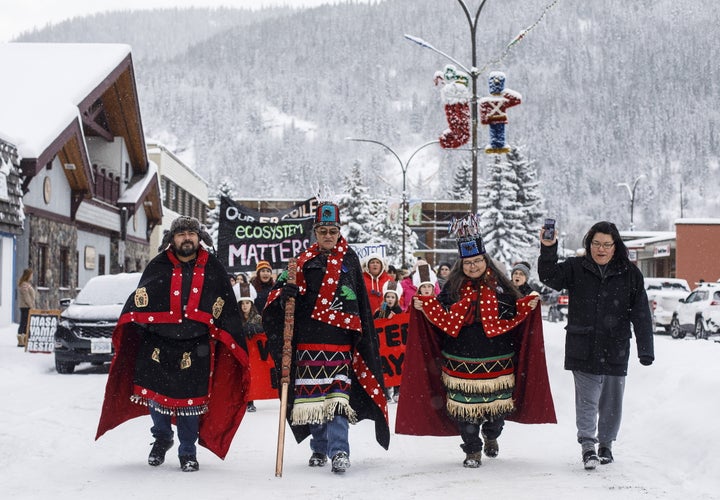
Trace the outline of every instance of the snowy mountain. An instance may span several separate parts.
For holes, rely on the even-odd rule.
[[[305,10],[271,9],[254,12],[231,9],[204,9],[113,13],[77,18],[23,37],[23,41],[124,42],[133,46],[145,133],[176,148],[214,185],[231,178],[239,196],[307,197],[318,183],[340,188],[343,177],[359,159],[367,185],[381,196],[390,188],[399,193],[401,182],[397,161],[378,146],[344,140],[348,137],[374,139],[390,145],[405,159],[420,145],[438,138],[447,125],[433,75],[450,61],[403,38],[404,34],[416,35],[470,66],[470,38],[468,24],[458,3],[452,0],[386,0],[373,3],[334,5]],[[507,74],[507,87],[523,95],[523,103],[509,111],[508,143],[526,145],[528,158],[537,162],[546,210],[568,234],[584,232],[594,220],[610,219],[627,229],[631,200],[619,183],[631,183],[642,174],[635,200],[635,226],[644,230],[669,230],[677,217],[712,217],[720,214],[716,190],[720,175],[718,45],[720,4],[706,0],[649,0],[590,2],[539,0],[488,1],[480,15],[477,36],[480,98],[487,93],[486,77],[492,69]],[[407,174],[411,197],[446,198],[458,165],[471,161],[469,151],[428,148],[414,160]],[[481,152],[481,177],[493,159]],[[507,44],[528,27],[525,37],[508,50]],[[479,129],[480,145],[487,141],[487,128]]]

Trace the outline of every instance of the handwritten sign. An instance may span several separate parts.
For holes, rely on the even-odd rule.
[[[58,323],[60,314],[60,310],[42,310],[30,309],[28,316],[28,320],[26,350],[27,352],[40,353],[52,353],[54,349],[54,337]]]

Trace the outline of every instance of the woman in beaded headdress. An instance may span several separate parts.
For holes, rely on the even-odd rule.
[[[505,417],[523,423],[555,423],[555,418],[542,345],[542,323],[539,312],[537,295],[524,297],[485,252],[476,217],[471,215],[452,223],[451,232],[458,236],[459,259],[454,264],[441,293],[436,297],[419,295],[414,298],[410,321],[402,386],[403,397],[398,408],[395,433],[421,435],[461,435],[461,447],[466,455],[462,465],[472,468],[480,467],[483,447],[481,428],[485,437],[485,451],[487,456],[498,456],[497,439]],[[443,400],[446,404],[442,407],[436,403]]]

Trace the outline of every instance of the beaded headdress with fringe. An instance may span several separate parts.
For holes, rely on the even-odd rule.
[[[486,253],[480,232],[480,227],[477,214],[469,214],[459,219],[453,217],[449,224],[448,231],[451,236],[455,236],[457,240],[459,255],[462,258],[467,258],[485,254]]]

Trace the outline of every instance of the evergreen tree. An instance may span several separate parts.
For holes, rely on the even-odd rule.
[[[343,234],[349,243],[366,243],[377,242],[377,237],[374,231],[377,221],[377,210],[375,204],[368,194],[368,189],[362,181],[360,161],[355,161],[350,172],[343,178],[343,194],[338,202],[344,219]]]
[[[466,157],[468,155],[463,155],[464,159],[459,162],[453,176],[453,183],[447,194],[451,200],[470,200],[472,197],[472,166]]]
[[[517,180],[517,200],[522,210],[522,222],[525,229],[525,242],[527,247],[533,251],[526,254],[524,260],[528,260],[534,255],[537,242],[539,228],[542,226],[544,215],[544,200],[540,191],[540,183],[537,179],[537,169],[534,161],[528,160],[523,153],[523,146],[513,147],[507,155],[507,163],[514,172]]]
[[[403,260],[403,230],[405,233],[405,264],[410,267],[415,261],[414,252],[419,246],[417,235],[402,219],[402,209],[400,200],[394,200],[389,193],[384,200],[375,200],[375,211],[378,215],[374,233],[378,236],[376,241],[386,244],[387,248],[387,254],[386,258],[388,265],[392,265],[396,267],[401,267]]]
[[[213,241],[213,245],[217,248],[218,242],[218,236],[220,213],[220,199],[224,196],[234,200],[236,199],[236,193],[234,183],[226,178],[220,184],[217,191],[214,195],[216,199],[216,203],[214,208],[208,210],[207,215],[207,223],[208,231]]]
[[[516,174],[502,155],[493,155],[493,160],[488,166],[488,180],[481,183],[478,198],[478,212],[480,216],[482,225],[481,230],[486,248],[491,257],[508,265],[525,257],[530,247],[526,237],[527,232],[523,222],[523,208],[518,199],[518,183]]]

